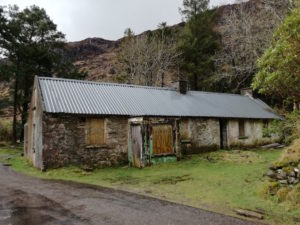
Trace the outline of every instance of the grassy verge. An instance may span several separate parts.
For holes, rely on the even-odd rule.
[[[264,188],[267,179],[263,176],[271,162],[279,158],[280,150],[258,150],[254,151],[221,151],[193,156],[180,162],[163,164],[141,169],[122,167],[101,169],[90,172],[86,172],[78,167],[74,166],[42,172],[30,166],[28,162],[20,156],[11,158],[10,162],[16,171],[41,178],[52,179],[60,179],[105,186],[153,196],[164,199],[227,214],[234,215],[232,209],[236,208],[253,209],[264,209],[267,213],[266,220],[271,223],[284,224],[293,224],[293,219],[300,217],[300,210],[285,202],[278,203],[277,199],[271,199],[264,196]],[[9,149],[0,149],[0,154],[6,154]]]

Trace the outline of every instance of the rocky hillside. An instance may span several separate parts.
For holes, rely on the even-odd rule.
[[[119,46],[119,41],[111,41],[100,38],[88,38],[78,42],[72,42],[68,43],[68,53],[78,67],[88,72],[88,80],[103,81],[112,81],[115,73],[114,63]]]
[[[223,68],[230,68],[233,58],[245,50],[250,52],[245,55],[241,55],[241,58],[247,58],[246,62],[237,65],[242,72],[246,69],[251,70],[250,73],[255,71],[255,61],[262,53],[267,46],[274,30],[279,25],[278,17],[282,17],[286,12],[285,0],[276,1],[276,3],[268,3],[269,2],[275,2],[271,0],[251,0],[245,3],[221,6],[218,10],[218,19],[215,29],[221,34],[222,40],[222,50],[219,55],[221,60],[218,65],[221,68],[220,73],[226,73],[226,75],[231,75],[232,71],[228,70],[224,72]],[[69,43],[70,56],[74,58],[75,64],[89,73],[87,80],[104,81],[115,81],[117,68],[115,62],[121,39],[114,41],[105,40],[100,38],[89,38],[82,41]],[[259,46],[259,52],[256,48],[250,49],[244,49],[243,41]],[[183,27],[185,23],[181,23],[173,27]],[[236,39],[231,39],[234,34]],[[249,63],[253,67],[249,69]],[[168,76],[172,76],[171,71]],[[171,82],[171,77],[167,78]],[[234,23],[230,24],[233,19]],[[266,3],[270,4],[266,7]],[[248,38],[241,39],[246,36]]]

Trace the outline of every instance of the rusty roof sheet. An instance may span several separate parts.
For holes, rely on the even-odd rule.
[[[120,84],[104,83],[66,79],[38,77],[38,79],[42,95],[45,111],[49,113],[75,114],[88,115],[111,115],[134,116],[160,116],[183,117],[206,117],[229,118],[277,119],[281,118],[273,112],[271,108],[260,100],[239,95],[218,93],[193,91],[188,91],[187,94],[181,94],[173,89]]]

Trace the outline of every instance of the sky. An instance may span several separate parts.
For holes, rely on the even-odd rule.
[[[89,37],[99,37],[110,40],[116,40],[120,38],[124,35],[124,30],[129,27],[137,34],[147,30],[155,29],[160,22],[167,22],[168,25],[172,25],[181,22],[181,16],[178,11],[178,9],[182,4],[182,0],[0,0],[0,5],[11,5],[16,4],[22,9],[25,7],[35,4],[45,9],[50,18],[58,25],[58,30],[66,34],[66,39],[69,41],[79,41]],[[234,2],[234,0],[211,0],[211,6],[216,6],[224,4],[229,4]]]

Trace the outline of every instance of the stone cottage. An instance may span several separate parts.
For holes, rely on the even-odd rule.
[[[28,122],[25,126],[25,142],[24,146],[25,156],[32,161],[34,166],[43,170],[65,166],[71,164],[84,164],[94,167],[101,167],[129,163],[134,166],[141,167],[159,162],[179,160],[183,154],[196,153],[223,148],[230,148],[236,146],[254,146],[273,142],[276,137],[264,136],[263,131],[264,127],[268,126],[270,120],[281,118],[271,110],[271,108],[259,99],[255,99],[247,92],[245,96],[239,95],[191,91],[187,90],[186,82],[180,81],[172,88],[149,87],[130,85],[92,82],[88,81],[40,77],[35,77]]]

